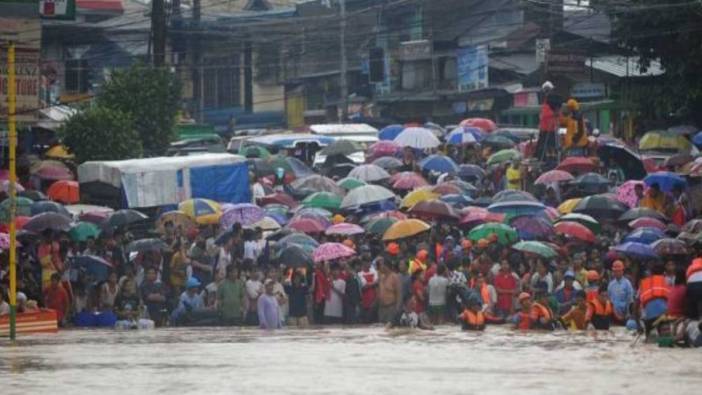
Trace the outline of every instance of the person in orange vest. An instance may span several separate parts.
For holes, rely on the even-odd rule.
[[[598,291],[598,294],[596,298],[588,302],[587,320],[593,325],[596,330],[609,330],[613,316],[613,307],[611,301],[609,300],[607,288],[606,286],[601,286]]]
[[[686,273],[687,287],[686,296],[690,318],[699,320],[702,315],[702,258],[695,258],[687,269]]]
[[[485,329],[486,319],[480,305],[480,301],[475,298],[468,298],[464,303],[464,309],[458,318],[463,330],[474,331],[482,331]]]
[[[599,291],[599,286],[600,276],[598,272],[594,270],[589,270],[587,273],[587,281],[588,285],[585,290],[586,294],[586,300],[589,302],[597,298]]]
[[[518,299],[521,306],[521,311],[515,315],[513,319],[516,329],[520,329],[524,330],[531,329],[537,329],[554,330],[554,325],[553,316],[549,309],[541,304],[532,301],[530,293],[523,292],[519,295]]]
[[[668,305],[669,288],[664,275],[664,267],[660,264],[655,264],[651,270],[651,275],[642,279],[639,286],[638,292],[638,296],[642,318],[645,325],[645,332],[647,336],[654,327],[654,322],[663,315],[667,313]]]
[[[424,249],[420,249],[417,253],[414,259],[409,260],[409,274],[413,274],[418,271],[424,272],[427,269],[428,251]]]

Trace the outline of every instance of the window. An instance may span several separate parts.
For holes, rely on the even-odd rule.
[[[65,87],[65,91],[71,93],[85,93],[89,91],[89,69],[87,60],[75,59],[70,59],[65,62],[65,75],[64,73],[65,81],[64,83]]]
[[[430,60],[424,60],[420,61],[407,61],[402,63],[402,90],[421,90],[431,88],[432,78],[432,64]]]
[[[211,58],[205,59],[203,72],[204,88],[204,106],[207,108],[220,108],[237,107],[241,105],[240,100],[240,74],[239,55],[223,58]]]

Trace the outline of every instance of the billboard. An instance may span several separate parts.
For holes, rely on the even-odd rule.
[[[488,47],[484,45],[478,46],[470,46],[457,49],[456,54],[457,84],[459,92],[466,92],[486,88],[488,87]]]
[[[76,7],[75,0],[39,0],[39,12],[42,18],[52,19],[71,20],[75,19],[75,13]]]
[[[15,44],[15,67],[17,100],[16,104],[17,122],[31,122],[36,121],[40,95],[40,83],[41,77],[39,59],[40,61],[41,29],[40,20],[37,14],[37,18],[20,18],[0,17],[0,123],[7,118],[8,67],[7,62],[7,44],[11,39]]]

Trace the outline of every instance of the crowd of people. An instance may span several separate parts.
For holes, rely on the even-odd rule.
[[[401,164],[388,170],[390,176],[410,171],[438,186],[452,183],[457,189],[466,188],[460,174],[433,172],[421,167],[418,157],[444,152],[461,164],[471,164],[484,169],[484,175],[473,176],[470,203],[452,205],[449,215],[417,214],[410,206],[398,210],[395,205],[412,190],[395,188],[388,179],[373,181],[398,195],[387,202],[392,208],[367,208],[317,210],[325,227],[343,224],[367,225],[370,219],[389,218],[389,227],[410,217],[423,218],[431,226],[399,238],[368,230],[339,235],[311,229],[305,236],[288,227],[274,232],[256,225],[239,223],[226,227],[210,223],[186,227],[176,221],[162,221],[154,248],[133,248],[135,236],[129,226],[103,227],[100,235],[76,241],[65,232],[48,229],[39,234],[24,233],[19,250],[18,312],[28,312],[42,307],[56,310],[61,326],[83,326],[88,321],[123,327],[198,325],[250,326],[271,329],[328,325],[383,324],[387,326],[431,329],[437,325],[457,324],[466,330],[484,330],[487,325],[507,325],[524,330],[587,329],[606,330],[616,324],[683,345],[701,346],[700,319],[702,308],[702,247],[693,236],[679,249],[646,254],[612,247],[621,245],[634,227],[606,211],[603,215],[582,216],[581,223],[597,229],[590,240],[564,232],[548,232],[544,235],[529,234],[510,221],[516,218],[477,207],[479,201],[533,201],[542,208],[525,216],[551,227],[570,211],[559,208],[569,196],[587,197],[582,191],[557,182],[545,189],[537,189],[527,173],[528,154],[488,165],[491,153],[474,146],[454,146],[444,143],[429,150],[399,147],[395,154]],[[657,182],[634,186],[628,208],[663,225],[657,238],[680,242],[677,236],[701,231],[682,186],[664,189]],[[252,172],[252,190],[256,204],[273,194],[290,198],[283,222],[296,218],[299,202],[283,174],[273,175],[273,181]],[[84,257],[105,262],[109,270],[101,277],[74,264]],[[8,313],[7,254],[3,252],[0,315]],[[339,257],[317,259],[316,249],[329,243],[351,252]],[[302,237],[299,257],[284,256],[295,242],[279,243],[280,239],[293,234]],[[507,222],[505,234],[500,230],[473,233],[480,225]],[[518,248],[519,239],[532,240],[547,251]],[[539,143],[541,155],[551,155],[552,140]],[[483,214],[475,222],[463,220],[462,215]],[[592,171],[607,174],[607,169],[592,162]],[[582,139],[577,124],[570,139]],[[575,111],[577,103],[568,102],[566,107]],[[440,192],[426,200],[444,198]]]

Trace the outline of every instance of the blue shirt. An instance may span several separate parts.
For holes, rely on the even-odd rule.
[[[270,330],[282,328],[282,323],[280,319],[279,306],[278,302],[275,296],[264,294],[259,297],[257,305],[257,309],[260,327],[261,328]]]
[[[628,279],[624,277],[620,279],[613,278],[608,285],[608,295],[612,303],[614,309],[618,315],[625,316],[629,305],[633,303],[634,291],[633,287]]]

